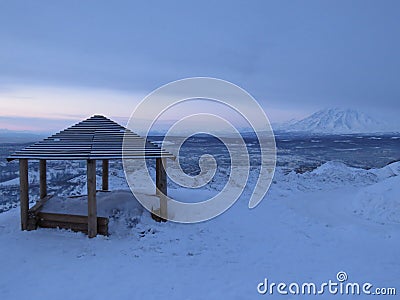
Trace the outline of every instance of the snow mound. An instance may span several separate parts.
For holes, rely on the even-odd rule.
[[[379,181],[379,177],[374,173],[367,170],[350,167],[341,162],[335,161],[331,161],[325,163],[311,172],[306,172],[302,174],[299,174],[293,171],[286,175],[277,169],[276,175],[274,179],[279,187],[290,190],[311,191],[325,189],[329,190],[339,188],[345,186],[364,186],[373,184]]]
[[[400,224],[400,176],[395,176],[386,179],[380,182],[362,189],[357,195],[353,204],[355,213],[367,219],[381,224],[392,223]]]
[[[351,170],[354,169],[348,166],[344,163],[339,161],[330,161],[323,164],[319,167],[312,171],[312,173],[320,175],[326,175],[335,174],[333,175],[341,174],[350,173]]]
[[[0,183],[0,186],[15,186],[19,184],[19,177],[6,181]]]
[[[383,179],[389,178],[395,176],[399,176],[400,174],[400,161],[396,162],[394,162],[382,168],[378,169],[371,169],[370,171],[378,176],[378,178]]]

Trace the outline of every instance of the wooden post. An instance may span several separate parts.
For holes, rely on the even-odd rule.
[[[166,159],[164,158],[157,158],[156,161],[156,186],[157,190],[156,193],[158,194],[163,193],[161,194],[167,195],[167,178],[165,169],[166,163]]]
[[[166,159],[164,158],[157,158],[156,161],[156,194],[159,196],[160,200],[160,217],[165,220],[166,220],[168,216],[167,211],[167,198],[166,200],[167,192],[167,177],[165,169],[166,165]]]
[[[46,164],[46,160],[40,160],[39,164],[40,176],[40,199],[42,199],[46,197],[47,195],[47,187]]]
[[[102,190],[107,191],[109,188],[109,160],[103,160],[102,167]]]
[[[89,238],[94,238],[97,234],[97,214],[96,191],[96,160],[87,160],[87,181],[88,203],[88,234]]]
[[[21,159],[19,160],[20,182],[20,193],[21,225],[21,230],[27,230],[28,219],[29,201],[29,192],[28,171],[28,160],[26,159]]]

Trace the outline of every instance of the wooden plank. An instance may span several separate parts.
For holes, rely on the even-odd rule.
[[[51,160],[87,160],[88,158],[88,156],[71,157],[67,156],[55,156],[51,157],[44,155],[12,155],[6,160],[11,161],[15,159],[33,159],[38,160],[42,159]]]
[[[37,201],[35,205],[28,210],[28,219],[27,230],[36,230],[38,225],[37,224],[38,216],[37,218],[37,213],[41,210],[43,206],[53,195],[49,195],[44,198]]]
[[[129,155],[136,156],[147,154],[151,155],[158,154],[170,155],[168,152],[164,151],[148,149],[142,150],[144,149],[123,149],[121,148],[113,149],[108,148],[103,150],[99,149],[95,149],[91,152],[87,152],[76,150],[73,151],[69,150],[57,150],[57,149],[50,151],[46,150],[40,151],[23,151],[13,154],[14,156],[16,155],[35,156],[33,155],[42,156],[46,156],[50,157],[59,156],[65,156],[74,157],[94,155],[113,155],[117,154],[121,155],[123,152]]]
[[[101,155],[116,154],[120,154],[124,151],[122,149],[118,149],[112,150],[111,148],[107,150],[96,150],[89,152],[77,151],[79,150],[72,151],[68,150],[58,151],[57,150],[51,151],[38,151],[40,152],[32,151],[21,151],[15,154],[17,155],[29,155],[46,156],[50,157],[63,155],[71,157],[77,157],[87,155]],[[148,149],[133,150],[129,149],[125,149],[125,153],[132,156],[138,155],[139,156],[145,154],[170,154],[165,151],[156,150]]]
[[[102,190],[107,191],[109,188],[109,160],[102,160]]]
[[[89,225],[88,224],[88,216],[82,215],[64,214],[39,211],[37,214],[38,219],[56,222],[72,223]],[[100,225],[107,225],[109,221],[108,218],[104,217],[97,217],[97,223]]]
[[[46,202],[54,196],[55,195],[46,195],[45,197],[37,201],[36,204],[29,209],[29,213],[37,214],[43,207]]]
[[[46,164],[46,160],[40,160],[39,164],[40,174],[40,199],[42,199],[46,197],[47,195],[47,183]]]
[[[12,161],[16,159],[31,159],[38,160],[42,159],[51,160],[79,160],[96,159],[100,160],[105,159],[111,160],[112,159],[122,159],[122,155],[109,155],[87,156],[76,157],[54,156],[52,157],[36,155],[34,156],[30,156],[24,155],[26,156],[18,155],[13,155],[9,157],[8,156],[7,161]],[[164,158],[168,158],[175,159],[175,156],[162,154],[163,155],[139,155],[133,156],[125,155],[124,158],[127,159],[143,159],[141,158],[147,159]]]
[[[20,159],[19,161],[20,183],[20,202],[21,224],[21,230],[27,230],[28,228],[28,221],[29,199],[29,192],[28,171],[28,160],[26,159]]]
[[[114,150],[128,149],[134,151],[165,151],[165,150],[155,146],[148,145],[144,146],[140,145],[134,145],[127,143],[124,144],[124,148],[122,142],[97,143],[93,143],[87,144],[87,143],[80,145],[73,145],[70,143],[60,144],[54,145],[48,144],[50,145],[43,145],[37,146],[30,148],[25,148],[21,150],[15,152],[35,152],[39,150],[43,151],[49,151],[51,152],[56,151],[56,153],[64,151],[82,151],[90,153],[93,149],[93,146],[97,150]]]
[[[89,157],[90,155],[88,152],[85,156],[85,154],[81,152],[82,153],[77,153],[75,154],[67,152],[63,153],[54,153],[56,152],[48,153],[43,152],[39,154],[37,153],[22,153],[17,155],[21,156],[38,157],[38,159],[42,159],[47,160],[47,156],[50,160],[51,159],[55,157],[78,158],[79,157]],[[24,158],[26,157],[21,157]]]
[[[69,150],[72,149],[83,149],[90,152],[92,145],[98,148],[103,147],[107,147],[120,148],[124,144],[125,147],[130,148],[141,150],[145,149],[149,149],[160,150],[161,148],[156,145],[148,143],[146,144],[142,141],[135,143],[128,140],[123,141],[123,139],[115,140],[108,138],[107,139],[94,141],[91,139],[90,141],[79,143],[75,139],[68,141],[59,142],[51,143],[44,143],[26,147],[19,151],[34,151],[38,149],[46,149],[50,150],[54,147],[56,149],[62,149],[64,148]]]
[[[89,238],[95,237],[97,234],[97,214],[96,191],[96,160],[87,160],[87,179],[88,201],[88,234]]]
[[[46,216],[38,218],[37,225],[44,228],[55,228],[68,229],[77,232],[82,232],[88,234],[88,223],[78,223],[74,222],[66,221],[62,219],[59,220],[50,216],[53,214],[47,214]],[[108,218],[98,217],[97,230],[98,234],[108,235]],[[87,221],[87,216],[77,216],[80,217],[84,217]],[[39,213],[42,214],[44,213]]]

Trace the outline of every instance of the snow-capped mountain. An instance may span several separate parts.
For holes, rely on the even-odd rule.
[[[395,131],[385,123],[377,120],[361,112],[351,109],[346,109],[346,110],[335,108],[321,110],[299,121],[282,124],[275,129],[279,130],[293,132],[299,132],[322,133],[326,134],[367,133],[384,132]]]

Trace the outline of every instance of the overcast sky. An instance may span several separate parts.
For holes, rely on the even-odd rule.
[[[98,112],[119,119],[127,118],[141,98],[156,88],[171,81],[187,77],[208,76],[228,80],[244,88],[259,101],[270,119],[276,122],[305,116],[319,109],[330,107],[343,107],[356,108],[381,118],[396,120],[400,107],[400,1],[255,1],[129,1],[13,1],[0,1],[0,128],[40,130],[55,128]]]

